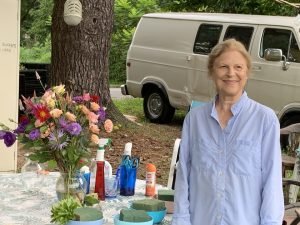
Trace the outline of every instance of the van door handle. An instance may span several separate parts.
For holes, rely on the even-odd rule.
[[[260,66],[254,66],[253,65],[252,70],[257,70],[255,71],[260,70],[261,70],[262,67]]]
[[[186,56],[186,61],[191,61],[192,57],[189,55],[190,56]]]

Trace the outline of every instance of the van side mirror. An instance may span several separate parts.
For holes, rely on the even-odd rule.
[[[282,50],[280,49],[267,48],[269,49],[265,49],[264,54],[264,56],[265,60],[270,61],[281,61],[282,59],[283,53],[282,55]]]
[[[282,54],[282,50],[281,49],[269,48],[264,50],[264,59],[268,61],[279,61],[283,60],[283,63],[282,68],[284,71],[288,70],[288,68],[290,64],[287,60],[286,56]]]

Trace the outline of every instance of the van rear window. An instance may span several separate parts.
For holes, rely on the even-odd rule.
[[[222,29],[222,25],[210,24],[201,24],[199,27],[194,45],[193,52],[197,54],[205,54],[205,55],[209,54],[214,46],[218,43]]]

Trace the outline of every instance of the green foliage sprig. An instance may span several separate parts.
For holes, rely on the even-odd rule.
[[[51,223],[55,223],[54,222],[59,224],[62,225],[66,224],[68,221],[73,219],[74,217],[74,210],[77,208],[81,207],[81,204],[74,198],[70,196],[60,201],[56,204],[52,206],[51,213]]]

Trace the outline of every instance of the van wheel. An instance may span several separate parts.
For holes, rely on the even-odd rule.
[[[292,124],[299,123],[300,123],[300,116],[298,115],[292,115],[282,122],[280,127],[283,128],[288,126]],[[289,144],[288,135],[280,135],[281,148],[283,149],[287,149],[286,148]]]
[[[158,123],[167,123],[171,121],[174,115],[175,111],[175,109],[171,106],[167,97],[163,94],[161,90],[160,90],[156,88],[151,90],[150,90],[145,94],[144,99],[143,106],[145,115],[151,122]]]

